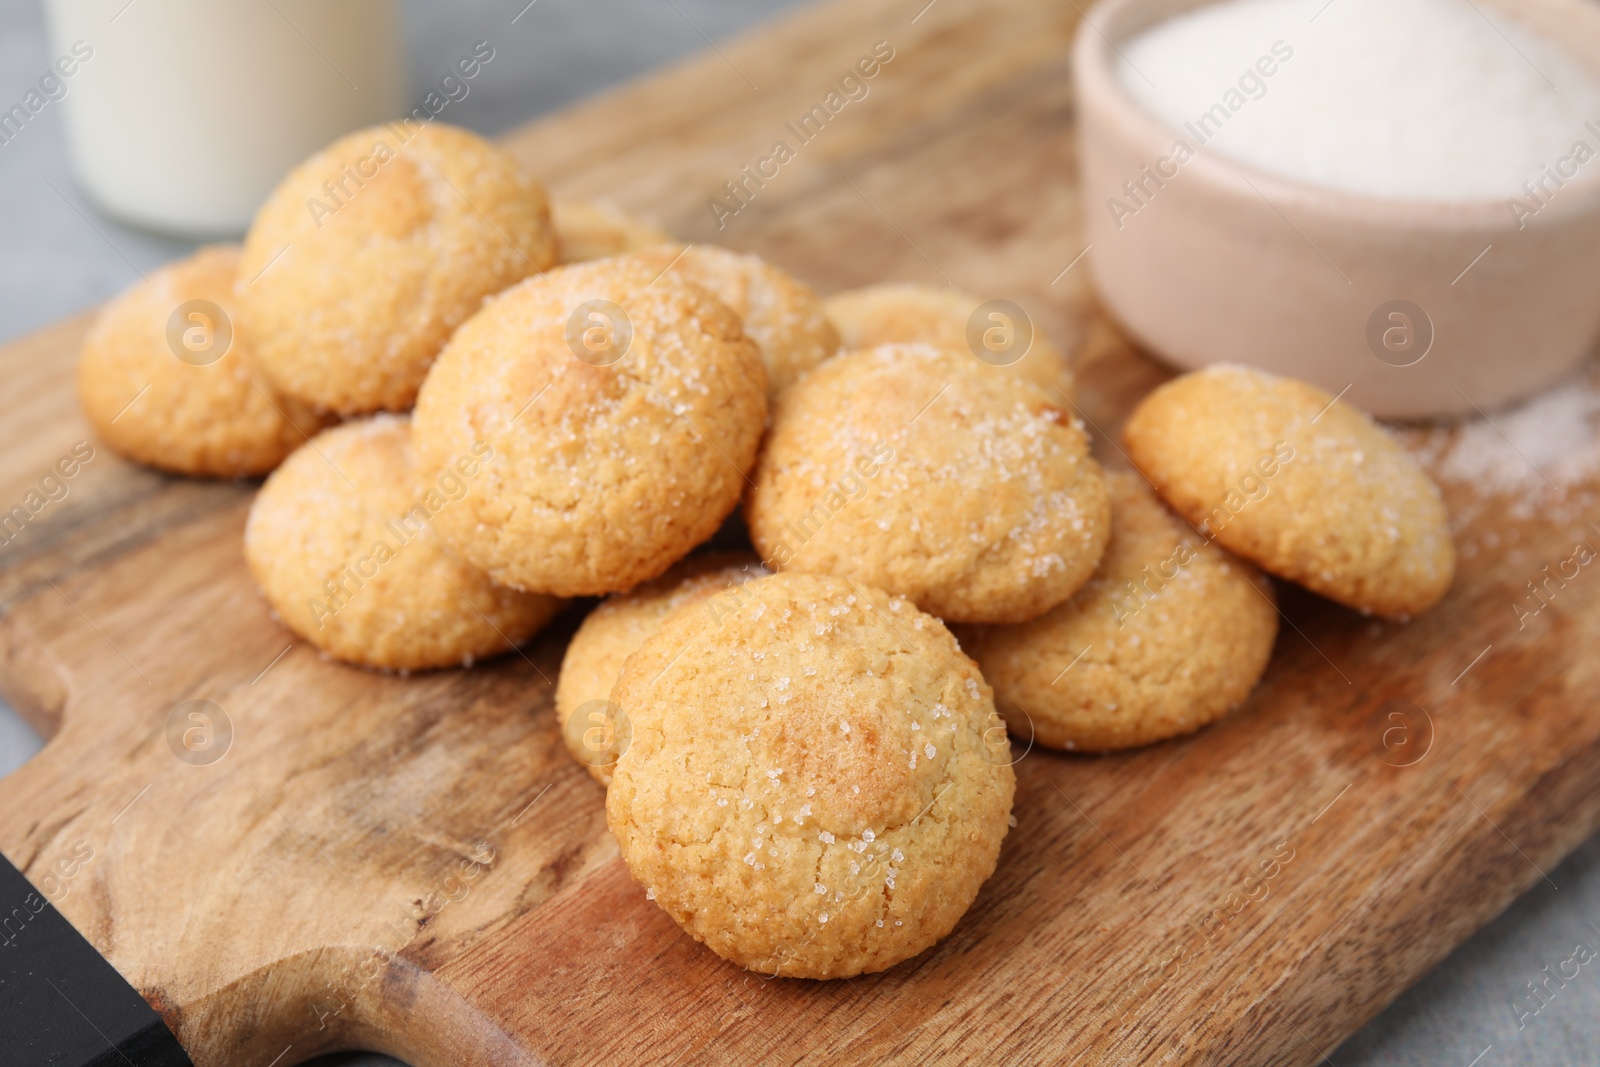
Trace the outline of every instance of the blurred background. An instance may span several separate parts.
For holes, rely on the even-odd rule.
[[[470,82],[466,97],[450,103],[442,119],[492,136],[760,23],[795,4],[794,0],[456,0],[447,5],[408,0],[399,5],[405,107],[415,106],[478,41],[491,42],[495,56]],[[1503,1064],[1590,1065],[1600,1062],[1600,978],[1585,970],[1544,1010],[1519,1028],[1510,1000],[1525,994],[1524,983],[1570,955],[1578,941],[1600,951],[1600,840],[1593,840],[1341,1048],[1316,1050],[1327,1062],[1347,1067],[1436,1064],[1475,1067]],[[84,195],[72,172],[61,108],[52,104],[0,148],[0,270],[0,340],[7,340],[102,302],[128,286],[141,272],[188,253],[196,242],[135,229],[103,215]],[[0,0],[0,107],[21,99],[55,59],[40,0]],[[38,750],[39,739],[0,703],[0,775],[7,774]],[[320,1067],[372,1067],[395,1064],[384,1057],[354,1053],[318,1061]],[[305,62],[312,67],[328,62],[305,37]]]

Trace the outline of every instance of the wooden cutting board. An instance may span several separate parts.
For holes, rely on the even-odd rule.
[[[764,979],[724,963],[683,935],[630,879],[604,826],[601,790],[563,752],[549,704],[569,619],[526,649],[470,671],[391,678],[327,662],[274,624],[241,562],[240,535],[253,486],[179,481],[130,466],[102,448],[0,553],[0,686],[51,743],[0,787],[0,848],[162,1013],[200,1067],[287,1065],[331,1049],[367,1046],[416,1064],[870,1062],[1315,1063],[1600,826],[1599,612],[1585,570],[1519,629],[1524,584],[1598,534],[1579,517],[1519,519],[1450,484],[1465,553],[1456,587],[1440,608],[1408,625],[1373,621],[1288,589],[1277,654],[1258,693],[1232,717],[1192,739],[1098,760],[1032,750],[1020,759],[1016,819],[995,876],[955,932],[935,949],[884,974],[826,983]],[[685,235],[760,252],[825,290],[900,278],[1013,297],[1082,362],[1082,404],[1110,464],[1120,418],[1165,373],[1121,342],[1095,309],[1082,261],[1067,53],[1076,7],[1043,0],[836,0],[512,135],[507,143],[561,195],[610,198]],[[79,317],[0,349],[0,505],[7,509],[89,433],[76,409],[69,374],[88,319]],[[815,106],[879,40],[895,52],[876,78],[804,145],[785,125]],[[707,201],[781,139],[796,153],[719,231]],[[211,701],[211,762],[178,760],[170,732],[206,728],[187,701]]]

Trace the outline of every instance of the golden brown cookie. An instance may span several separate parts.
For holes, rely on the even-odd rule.
[[[550,202],[551,219],[557,241],[557,261],[564,265],[598,259],[670,242],[674,239],[663,230],[604,204],[558,200]]]
[[[1366,613],[1403,618],[1425,610],[1442,598],[1453,578],[1456,554],[1440,492],[1417,463],[1365,414],[1310,385],[1241,366],[1219,365],[1178,377],[1149,394],[1130,417],[1123,434],[1129,456],[1173,509],[1223,546],[1272,573]]]
[[[1191,732],[1223,716],[1247,697],[1267,666],[1279,620],[1271,585],[1256,569],[1203,539],[1162,505],[1142,477],[1129,471],[1107,475],[1112,504],[1110,541],[1097,573],[1077,594],[1040,617],[1020,625],[983,627],[963,642],[994,687],[997,706],[1018,740],[1031,736],[1041,745],[1071,750],[1102,751],[1134,747]]]
[[[845,350],[854,350],[887,344],[921,342],[969,355],[983,354],[978,362],[1043,388],[1056,401],[1075,401],[1074,376],[1068,359],[1043,336],[1020,308],[987,307],[977,298],[953,288],[938,288],[909,283],[885,283],[838,293],[825,300],[825,311],[837,327]]]
[[[690,555],[661,576],[624,593],[611,595],[586,617],[568,645],[557,682],[554,704],[567,747],[601,785],[609,785],[619,745],[615,708],[609,699],[625,660],[656,632],[673,611],[703,603],[719,593],[768,573],[753,554],[746,552],[723,552]]]
[[[440,123],[421,125],[403,120],[350,133],[292,170],[260,208],[247,236],[239,280],[242,314],[259,366],[281,391],[322,409],[348,414],[410,408],[428,368],[455,327],[478,309],[485,297],[554,263],[555,243],[545,193],[509,153],[472,133]]]
[[[995,720],[990,689],[941,623],[898,598],[836,578],[785,574],[744,584],[715,598],[722,611],[679,610],[627,661],[612,697],[631,721],[631,743],[619,758],[607,800],[608,824],[633,875],[683,929],[726,959],[769,975],[822,978],[880,971],[927,949],[952,929],[994,869],[1008,823],[1015,785],[1008,747],[990,748],[984,733]]]
[[[744,511],[753,542],[772,569],[834,574],[903,595],[944,620],[963,622],[1019,622],[1037,616],[1070,596],[1091,576],[1105,545],[1109,513],[1103,476],[1075,419],[1034,386],[981,370],[970,357],[925,345],[888,345],[831,359],[780,396]]]
[[[278,394],[251,366],[246,338],[239,332],[232,293],[240,252],[237,245],[203,247],[191,257],[165,266],[109,303],[101,312],[82,349],[76,372],[81,407],[99,435],[116,451],[137,462],[185,475],[236,477],[266,473],[323,426],[325,421],[304,405]]]
[[[465,499],[439,517],[440,530],[461,554],[501,584],[558,595],[595,595],[628,589],[659,574],[715,532],[737,502],[762,434],[766,412],[766,377],[759,352],[728,307],[672,271],[662,274],[629,255],[561,268],[529,279],[492,300],[456,332],[423,387],[416,411],[416,442],[423,472],[439,472],[482,443],[504,458],[469,486]]]
[[[741,316],[746,333],[760,346],[768,372],[769,394],[773,397],[813,367],[838,353],[841,339],[817,295],[809,287],[755,255],[738,253],[714,245],[660,245],[640,253],[640,258],[662,270],[669,269],[706,288]]]
[[[462,505],[461,495],[503,459],[486,448],[463,455],[450,470],[419,479],[413,463],[408,417],[382,415],[329,429],[289,457],[267,480],[252,506],[245,534],[246,560],[278,617],[295,633],[338,659],[384,669],[409,670],[460,665],[511,650],[537,632],[563,605],[558,599],[494,586],[483,573],[450,553],[434,529],[434,519]]]

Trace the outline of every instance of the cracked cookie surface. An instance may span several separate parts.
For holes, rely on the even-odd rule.
[[[237,317],[233,293],[240,253],[236,244],[204,247],[189,257],[161,268],[105,305],[84,343],[77,370],[77,386],[83,410],[99,435],[119,453],[141,463],[185,475],[238,477],[266,474],[327,421],[296,400],[278,394],[251,362],[248,340],[235,328]]]
[[[825,312],[821,301],[810,287],[758,256],[709,245],[666,245],[639,252],[641,258],[663,270],[672,270],[707,289],[741,316],[746,333],[760,346],[769,377],[769,395],[773,397],[817,364],[839,353],[840,336]]]
[[[1104,548],[1109,514],[1103,476],[1077,420],[1036,387],[980,371],[974,359],[918,343],[853,352],[826,362],[780,396],[744,511],[753,542],[772,569],[835,574],[910,598],[922,609],[950,622],[1024,622],[1066,599],[1089,578]]]
[[[1123,434],[1128,455],[1173,509],[1234,553],[1272,573],[1360,611],[1391,617],[1407,617],[1428,609],[1446,594],[1454,575],[1456,553],[1441,492],[1411,455],[1363,412],[1310,385],[1244,366],[1218,365],[1174,378],[1145,397],[1129,418]]]
[[[929,948],[955,926],[995,867],[1016,787],[1008,747],[989,733],[996,722],[990,688],[941,623],[902,599],[837,578],[782,573],[725,591],[709,602],[719,610],[677,612],[627,661],[612,697],[631,720],[632,743],[618,761],[607,799],[608,823],[635,878],[686,931],[726,959],[767,974],[826,979],[882,970]]]
[[[662,626],[668,616],[677,610],[702,603],[718,593],[768,573],[753,554],[746,552],[713,552],[688,556],[661,576],[624,593],[613,594],[591,611],[573,636],[564,655],[554,697],[555,709],[568,749],[603,786],[610,783],[616,757],[617,733],[606,709],[598,705],[574,720],[574,712],[595,701],[608,702],[625,660]]]
[[[554,269],[495,296],[452,337],[421,390],[414,418],[419,464],[425,473],[438,472],[482,442],[500,457],[437,522],[452,547],[502,585],[563,596],[604,594],[628,589],[660,574],[715,532],[738,502],[765,426],[767,378],[759,351],[733,312],[707,292],[673,272],[662,273],[630,255]]]
[[[280,391],[315,407],[345,415],[410,408],[430,365],[456,326],[476,312],[484,298],[553,263],[557,249],[545,192],[507,151],[468,131],[445,124],[401,121],[349,133],[290,171],[258,211],[246,238],[240,270],[241,311],[261,369]]]
[[[1075,596],[1038,618],[1018,625],[975,628],[962,639],[995,689],[997,706],[1019,741],[1032,735],[1040,745],[1071,750],[1104,751],[1137,746],[1192,732],[1223,716],[1248,696],[1268,664],[1279,620],[1270,583],[1253,567],[1207,542],[1163,506],[1141,476],[1125,471],[1107,475],[1112,500],[1110,541],[1097,573]]]
[[[564,606],[559,599],[502,588],[446,549],[431,520],[460,504],[461,487],[478,478],[497,461],[492,455],[470,454],[447,473],[426,481],[418,476],[413,462],[408,417],[381,415],[332,428],[289,457],[268,479],[252,504],[245,532],[245,558],[270,604],[287,627],[326,653],[346,661],[387,670],[411,670],[462,665],[511,650],[535,633]]]

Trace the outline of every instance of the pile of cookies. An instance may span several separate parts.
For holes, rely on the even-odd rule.
[[[995,868],[1016,791],[1011,742],[1103,753],[1198,730],[1243,702],[1266,669],[1278,628],[1271,573],[1363,611],[1402,617],[1431,607],[1450,584],[1455,557],[1438,489],[1367,416],[1310,387],[1233,366],[1182,376],[1147,396],[1125,427],[1129,471],[1104,473],[1076,416],[1069,362],[1026,322],[954,291],[886,284],[823,299],[755,255],[673,243],[649,227],[591,206],[556,206],[504,151],[438,123],[366,129],[340,140],[290,173],[260,211],[242,248],[206,249],[116,300],[89,336],[79,372],[84,409],[111,446],[142,462],[191,475],[269,475],[250,511],[244,553],[278,619],[329,656],[395,672],[466,664],[520,646],[576,597],[601,597],[569,644],[554,698],[565,744],[605,788],[608,823],[635,878],[685,930],[724,957],[767,974],[824,978],[886,969],[948,934]],[[742,536],[744,551],[696,552]]]

